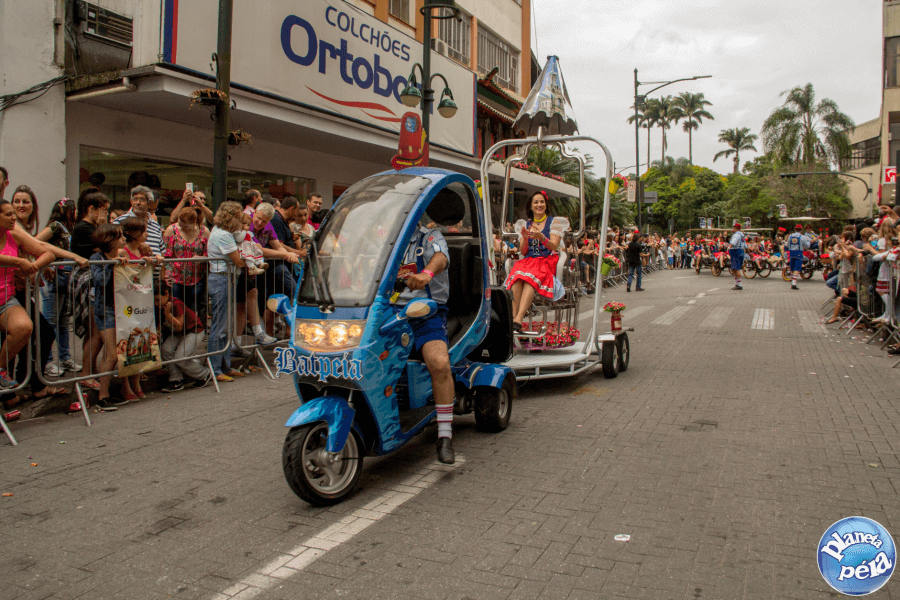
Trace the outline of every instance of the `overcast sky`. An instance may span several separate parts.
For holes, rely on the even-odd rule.
[[[829,97],[858,124],[879,117],[882,50],[882,3],[874,0],[755,0],[751,3],[720,0],[637,0],[628,3],[608,0],[532,0],[537,34],[531,45],[542,67],[548,54],[558,55],[581,132],[608,144],[618,169],[635,164],[634,128],[625,121],[632,113],[634,68],[638,69],[639,81],[664,81],[697,75],[713,75],[712,79],[672,84],[653,95],[676,94],[684,91],[701,92],[714,104],[708,108],[715,120],[705,120],[693,134],[693,163],[727,173],[734,167],[730,159],[712,160],[715,153],[727,147],[717,141],[720,130],[747,126],[757,136],[766,117],[783,102],[780,92],[812,82],[818,100]],[[668,156],[688,157],[688,137],[680,122],[668,130]],[[659,127],[651,132],[651,161],[660,159],[661,139]],[[641,129],[641,162],[646,161],[646,130]],[[741,161],[757,156],[741,154]],[[599,152],[586,149],[597,159]],[[655,86],[641,87],[643,93]]]

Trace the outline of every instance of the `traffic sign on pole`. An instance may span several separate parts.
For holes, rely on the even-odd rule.
[[[884,172],[883,183],[888,184],[895,184],[897,175],[897,166],[884,166]]]

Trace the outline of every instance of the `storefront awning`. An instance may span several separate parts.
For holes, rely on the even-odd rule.
[[[251,134],[254,141],[275,143],[323,153],[371,165],[371,174],[390,168],[390,161],[397,152],[398,140],[395,134],[338,116],[323,113],[238,87],[232,87],[232,100],[237,104],[232,112],[232,129],[240,128]],[[137,114],[212,131],[214,125],[207,110],[191,104],[189,97],[194,90],[213,86],[209,80],[160,65],[131,70],[120,75],[128,76],[134,88],[104,95],[91,94],[86,90],[70,95],[66,101],[91,104],[114,110]],[[544,189],[550,196],[578,196],[577,187],[519,169],[512,169],[516,192],[528,193]],[[458,171],[476,180],[480,179],[480,159],[432,145],[430,151],[430,166]],[[491,163],[492,186],[501,184],[504,170],[499,163]]]

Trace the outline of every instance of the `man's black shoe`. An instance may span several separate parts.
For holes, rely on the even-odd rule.
[[[631,292],[631,291],[630,287],[627,287],[626,290],[626,292]]]
[[[739,291],[743,289],[741,286],[736,285],[730,289],[735,290],[739,290]]]
[[[791,289],[794,290],[798,290],[800,289],[796,286],[791,286]]]
[[[447,437],[442,437],[438,439],[437,449],[438,461],[444,464],[455,464],[455,453],[452,444],[452,439]]]
[[[634,291],[644,291],[644,288],[640,287],[636,287],[636,290]]]

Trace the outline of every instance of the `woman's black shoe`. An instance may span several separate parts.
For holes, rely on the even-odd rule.
[[[513,322],[513,330],[517,332],[522,332],[523,328],[521,323]]]

